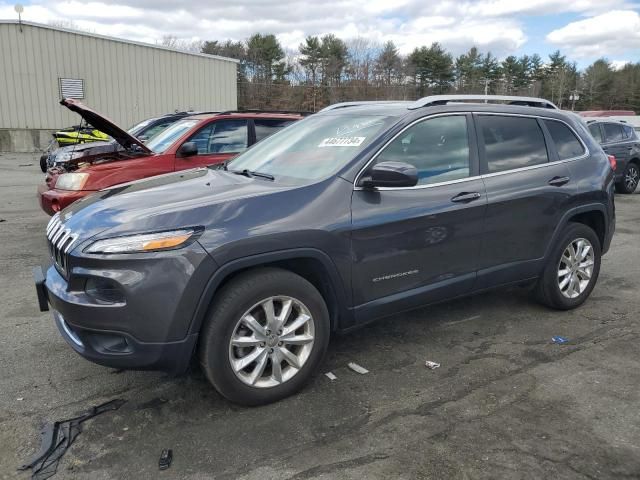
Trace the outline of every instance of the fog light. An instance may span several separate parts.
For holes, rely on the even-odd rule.
[[[85,287],[85,292],[100,303],[109,304],[124,303],[124,296],[118,285],[114,282],[112,280],[98,277],[90,277],[86,280]]]

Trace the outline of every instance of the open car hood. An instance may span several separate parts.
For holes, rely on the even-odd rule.
[[[144,143],[121,128],[108,118],[94,111],[83,104],[75,100],[67,98],[63,98],[59,103],[72,111],[79,114],[84,120],[95,128],[109,135],[118,143],[128,150],[134,145],[138,146],[141,151],[149,154],[153,153]]]

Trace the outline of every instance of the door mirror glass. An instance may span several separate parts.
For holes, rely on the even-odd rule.
[[[418,182],[418,173],[416,167],[407,163],[391,161],[381,162],[375,165],[368,171],[368,175],[362,178],[361,185],[366,188],[383,187],[393,187],[398,188],[415,186]]]
[[[188,157],[193,156],[198,154],[198,147],[195,142],[189,141],[181,145],[177,152],[177,156],[182,157]]]

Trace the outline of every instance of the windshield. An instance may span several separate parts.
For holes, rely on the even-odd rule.
[[[310,117],[298,122],[269,137],[228,163],[227,168],[233,171],[241,171],[245,170],[268,174],[277,177],[287,177],[300,180],[314,180],[323,178],[338,170],[350,161],[372,141],[383,128],[394,121],[395,117],[367,115],[322,115]]]
[[[155,153],[162,153],[167,149],[179,138],[199,122],[196,120],[182,120],[175,123],[159,133],[149,140],[145,145]]]
[[[155,118],[150,118],[152,119],[147,119],[140,122],[131,127],[127,130],[127,132],[134,136],[135,136],[152,122],[156,120]]]

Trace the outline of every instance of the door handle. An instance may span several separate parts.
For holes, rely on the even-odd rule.
[[[478,192],[462,192],[451,199],[452,202],[461,203],[468,203],[477,199],[481,198],[481,194]]]
[[[562,186],[566,184],[570,181],[570,178],[566,176],[561,177],[557,176],[552,178],[552,179],[548,181],[548,184],[552,186],[558,186],[556,187]]]

